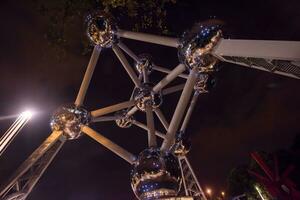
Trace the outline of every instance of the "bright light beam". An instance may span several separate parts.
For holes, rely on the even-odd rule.
[[[31,111],[24,111],[26,112],[22,112],[19,116],[6,132],[3,135],[0,139],[0,157],[6,149],[16,136],[25,125],[31,118],[33,114]]]

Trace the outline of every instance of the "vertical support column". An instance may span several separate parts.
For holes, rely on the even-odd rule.
[[[95,46],[92,53],[90,60],[88,65],[82,82],[77,97],[75,101],[75,105],[78,106],[82,105],[86,95],[87,90],[91,80],[93,73],[99,57],[101,50],[98,46]]]

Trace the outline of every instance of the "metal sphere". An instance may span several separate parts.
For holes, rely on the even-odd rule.
[[[204,73],[200,73],[199,72],[197,81],[194,87],[194,90],[199,93],[207,93],[213,88],[216,86],[217,79],[215,75],[216,74],[209,73],[211,74]]]
[[[200,72],[210,72],[215,71],[214,66],[216,64],[218,59],[211,55],[211,52],[216,45],[219,41],[222,35],[218,25],[206,25],[196,24],[193,29],[184,33],[181,39],[178,52],[179,60],[184,64],[190,69],[197,67]]]
[[[116,32],[117,28],[113,21],[112,17],[107,14],[106,13],[101,11],[96,11],[98,12],[93,12],[86,17],[86,33],[89,39],[94,45],[98,45],[103,48],[108,48],[112,47],[113,44],[117,42],[117,37]]]
[[[139,87],[135,88],[133,94],[136,101],[136,106],[139,110],[144,111],[147,103],[152,109],[156,109],[157,108],[161,105],[163,101],[161,92],[156,92],[158,93],[153,92],[152,87],[153,89],[153,84],[151,83],[143,83],[141,87]]]
[[[123,110],[123,111],[118,112],[117,111],[116,116],[120,117],[119,118],[115,120],[115,121],[118,127],[119,126],[121,128],[128,128],[132,126],[132,123],[134,119],[133,120],[133,116],[127,116],[127,110]]]
[[[140,153],[138,158],[133,167],[131,175],[131,185],[134,192],[138,199],[142,200],[146,200],[161,199],[171,197],[176,197],[180,189],[181,179],[181,173],[179,165],[178,160],[174,155],[168,152],[164,152],[157,148],[150,148],[146,149]]]
[[[77,139],[82,133],[80,127],[82,125],[86,125],[89,123],[90,119],[90,115],[88,111],[81,107],[78,107],[73,104],[70,105],[62,106],[55,111],[51,119],[50,125],[52,130],[55,131],[63,131],[63,134],[69,139]]]
[[[179,132],[177,135],[175,143],[172,147],[171,150],[176,156],[184,156],[190,151],[191,147],[191,141],[189,136],[183,132]]]
[[[143,73],[143,70],[146,70],[148,75],[149,74],[150,74],[152,70],[153,66],[153,64],[152,57],[148,54],[142,54],[138,56],[139,58],[139,62],[135,62],[135,67],[140,74]]]

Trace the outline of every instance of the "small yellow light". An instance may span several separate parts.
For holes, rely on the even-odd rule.
[[[225,195],[225,192],[223,191],[222,190],[221,194],[224,198]]]

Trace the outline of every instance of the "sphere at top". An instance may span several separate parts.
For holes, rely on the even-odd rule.
[[[178,54],[180,62],[186,65],[190,69],[197,67],[200,72],[210,72],[215,71],[214,66],[217,62],[217,58],[212,55],[211,56],[211,52],[215,46],[216,46],[222,35],[218,25],[210,25],[196,24],[191,30],[184,33],[182,37],[180,42]]]
[[[133,166],[131,177],[131,185],[134,192],[138,199],[143,200],[150,200],[167,198],[172,197],[176,197],[180,189],[181,179],[181,173],[179,165],[178,160],[174,155],[169,152],[164,152],[157,148],[148,148],[141,152],[137,160]]]
[[[63,131],[63,133],[67,138],[68,139],[76,139],[81,136],[82,132],[80,126],[82,125],[86,125],[89,123],[90,119],[90,115],[88,111],[81,107],[78,107],[73,104],[70,105],[62,106],[55,111],[51,119],[50,125],[52,130],[55,131]]]
[[[89,39],[94,45],[98,45],[103,48],[110,48],[116,41],[117,43],[117,37],[116,32],[117,28],[111,16],[110,16],[104,12],[100,11],[95,11],[97,12],[93,12],[86,17],[86,33]]]

